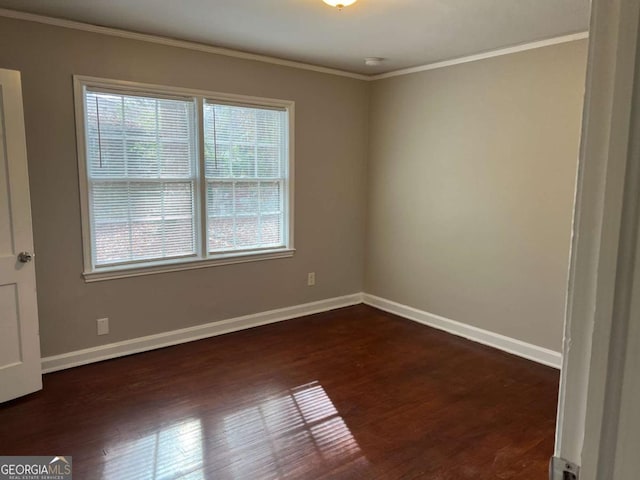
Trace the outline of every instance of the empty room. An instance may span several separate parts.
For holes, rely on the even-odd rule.
[[[0,0],[0,479],[477,479],[631,479],[638,460],[622,453],[636,444],[638,335],[634,261],[639,205],[635,105],[640,95],[635,73],[640,2],[616,0],[477,0],[284,0],[84,1]]]

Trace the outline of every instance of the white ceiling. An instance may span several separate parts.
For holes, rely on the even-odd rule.
[[[589,15],[589,0],[361,0],[340,12],[318,0],[10,0],[0,0],[0,7],[134,31],[192,41],[360,73],[375,74],[464,56],[587,30]],[[386,57],[382,66],[370,67],[364,65],[364,57]]]

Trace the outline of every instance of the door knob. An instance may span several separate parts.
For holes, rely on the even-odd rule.
[[[28,263],[32,261],[34,257],[34,254],[30,252],[22,252],[18,254],[18,260],[22,263]]]

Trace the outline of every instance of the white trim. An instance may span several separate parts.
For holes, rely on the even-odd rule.
[[[639,72],[640,2],[625,0],[593,0],[591,11],[591,39],[589,47],[586,89],[574,216],[564,342],[564,361],[560,382],[555,455],[580,465],[580,479],[585,480],[637,479],[638,463],[637,385],[637,355],[640,350],[640,339],[637,333],[640,265],[637,241],[640,204],[637,188],[640,166],[638,149],[640,144],[640,83]]]
[[[91,282],[170,272],[289,257],[293,256],[295,252],[293,241],[294,223],[294,177],[293,179],[295,148],[295,101],[284,100],[225,93],[178,87],[101,78],[74,74],[73,79],[75,110],[77,152],[82,223],[83,258],[84,268],[83,277],[87,283]],[[84,93],[86,89],[101,91],[105,90],[125,94],[141,94],[166,95],[187,100],[194,100],[198,110],[196,114],[198,171],[197,186],[194,200],[197,206],[196,219],[200,222],[196,231],[196,253],[187,258],[167,259],[110,266],[101,268],[94,265],[88,181],[86,140],[85,136],[86,124],[86,110]],[[284,245],[277,248],[266,248],[250,251],[234,251],[218,254],[210,254],[206,247],[206,219],[202,213],[206,213],[204,164],[203,152],[204,136],[202,120],[202,104],[208,101],[220,101],[235,105],[256,106],[281,110],[287,114],[286,151],[287,158],[283,182],[289,195],[284,200],[284,204],[286,216],[284,230]]]
[[[42,358],[42,373],[48,373],[96,362],[184,343],[273,323],[362,303],[362,294],[357,293],[350,295],[327,299],[309,303],[238,317],[196,326],[95,347]]]
[[[86,283],[90,283],[102,281],[157,274],[188,270],[192,270],[218,266],[277,259],[293,257],[295,253],[295,249],[281,249],[270,252],[265,251],[245,253],[240,252],[201,259],[185,261],[186,260],[178,260],[172,263],[170,261],[160,262],[156,265],[134,266],[126,266],[86,272],[82,273]]]
[[[492,332],[458,322],[385,299],[365,293],[356,293],[304,304],[267,311],[143,337],[99,346],[42,358],[42,373],[49,373],[88,364],[225,334],[260,326],[363,303],[373,307],[448,333],[522,357],[529,360],[555,368],[560,368],[562,359],[560,353]]]
[[[218,47],[200,43],[141,33],[41,15],[8,9],[0,8],[0,17],[28,21],[65,28],[78,30],[168,46],[187,49],[225,56],[273,64],[293,68],[367,81],[372,81],[450,66],[519,52],[573,41],[588,38],[588,32],[581,32],[489,51],[481,53],[433,63],[373,75],[357,73],[274,57]]]
[[[373,81],[431,70],[457,65],[515,53],[574,41],[588,38],[588,32],[574,33],[576,34],[565,35],[548,39],[518,45],[489,51],[481,53],[438,62],[407,68],[371,76],[367,79]]]
[[[368,80],[369,76],[341,70],[268,56],[213,46],[195,42],[129,31],[121,29],[96,25],[75,21],[35,14],[8,9],[0,8],[0,16],[14,19],[28,21],[65,28],[118,37],[168,46],[193,50],[213,54],[261,62],[299,69],[362,80]]]
[[[462,323],[408,306],[369,294],[363,294],[363,303],[379,309],[402,317],[467,339],[485,345],[558,369],[561,367],[562,357],[561,353],[515,339],[496,333]]]
[[[83,75],[73,75],[74,86],[79,87],[85,86],[87,87],[107,90],[111,89],[120,93],[139,94],[147,94],[168,95],[172,97],[183,97],[187,98],[200,97],[206,100],[227,102],[232,105],[254,106],[261,107],[273,107],[278,109],[287,110],[295,106],[295,101],[221,92],[151,83],[130,81]]]
[[[91,243],[91,232],[89,200],[87,157],[87,145],[85,139],[85,129],[86,115],[84,93],[84,86],[79,76],[73,76],[74,103],[76,138],[76,145],[78,168],[78,175],[80,198],[81,228],[81,232],[83,251],[83,268],[85,272],[91,270],[93,264],[92,255],[93,249]]]

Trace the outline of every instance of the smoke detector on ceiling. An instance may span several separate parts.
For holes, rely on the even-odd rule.
[[[370,66],[378,66],[382,64],[385,59],[380,57],[369,57],[365,58],[365,65]]]

